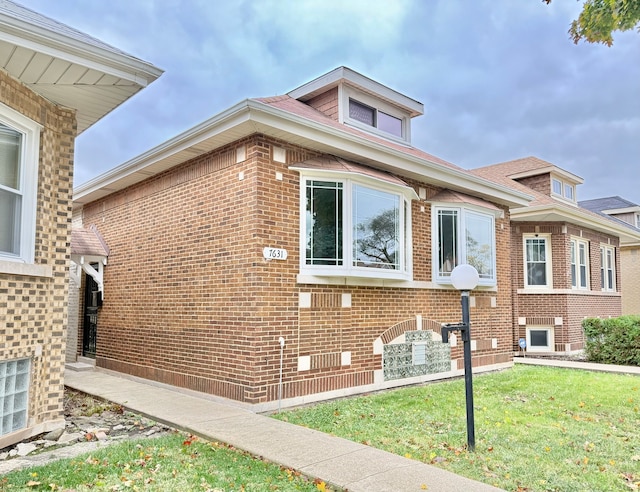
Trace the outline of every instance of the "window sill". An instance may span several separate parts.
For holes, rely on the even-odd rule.
[[[3,260],[0,259],[0,274],[5,274],[25,276],[36,277],[44,277],[48,278],[52,277],[52,268],[47,265],[43,265],[29,264],[11,261]]]
[[[388,279],[342,276],[322,276],[303,274],[297,276],[297,284],[326,285],[359,286],[366,286],[396,288],[419,289],[448,290],[455,290],[451,284],[443,284],[427,281],[421,281],[394,279]],[[473,290],[489,292],[497,292],[497,286],[480,286]]]
[[[525,288],[523,289],[518,289],[516,294],[531,295],[549,294],[554,295],[573,295],[596,296],[606,296],[614,297],[622,295],[618,292],[614,291],[595,291],[589,290],[567,289],[539,288]]]

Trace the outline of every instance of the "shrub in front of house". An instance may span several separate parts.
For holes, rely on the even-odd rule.
[[[631,365],[640,366],[640,316],[634,315],[628,315],[610,319],[590,318],[583,320],[582,324],[585,334],[586,343],[585,352],[588,360],[593,362],[622,365]]]

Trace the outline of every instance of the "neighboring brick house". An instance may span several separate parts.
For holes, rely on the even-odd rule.
[[[511,210],[511,240],[513,296],[513,337],[514,349],[518,349],[519,339],[525,339],[528,352],[571,353],[584,349],[584,338],[581,323],[585,317],[602,317],[619,316],[622,311],[621,289],[620,242],[640,241],[640,230],[634,230],[580,207],[577,202],[577,186],[583,182],[581,178],[535,156],[520,159],[473,170],[475,174],[532,195],[534,199],[528,206]]]
[[[285,405],[462,374],[462,343],[441,344],[440,323],[460,321],[460,294],[452,288],[449,275],[456,262],[472,262],[480,271],[480,286],[472,293],[473,365],[487,370],[512,365],[510,230],[509,208],[527,205],[530,195],[478,177],[411,146],[411,120],[423,112],[422,104],[343,66],[282,96],[244,100],[216,116],[76,189],[73,208],[85,227],[95,227],[110,250],[104,272],[103,303],[97,310],[96,367],[233,399],[260,408],[274,408],[280,395]],[[281,387],[279,381],[281,349],[283,359]]]
[[[622,314],[629,315],[640,315],[640,242],[638,238],[633,237],[621,240],[620,249],[620,261],[623,278],[624,288],[622,292]],[[640,232],[640,205],[634,203],[617,196],[581,201],[578,204],[582,207],[609,218],[630,228],[636,232]]]
[[[0,2],[0,397],[0,448],[52,429],[64,427],[63,408],[63,375],[65,355],[70,231],[74,144],[76,136],[159,76],[159,70],[75,30],[11,2],[4,0]]]

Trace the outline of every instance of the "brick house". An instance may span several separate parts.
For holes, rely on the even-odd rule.
[[[517,351],[519,339],[525,339],[528,352],[547,353],[571,353],[583,349],[584,340],[581,322],[586,317],[600,317],[619,316],[622,311],[621,289],[623,272],[620,263],[621,244],[640,241],[640,232],[578,206],[576,187],[584,181],[579,177],[543,160],[533,157],[520,159],[476,169],[472,173],[530,194],[535,198],[526,206],[511,210],[511,232],[513,311],[513,344]]]
[[[622,292],[622,315],[640,315],[640,240],[636,237],[622,239],[620,246],[620,263],[623,274],[624,288]],[[640,205],[639,205],[617,196],[582,201],[578,202],[580,206],[611,219],[631,229],[636,232],[640,231]]]
[[[460,294],[451,287],[450,272],[456,263],[471,262],[480,271],[480,285],[472,294],[473,364],[479,370],[509,366],[513,355],[509,208],[527,205],[530,195],[474,175],[411,145],[411,121],[423,113],[423,104],[347,68],[342,66],[284,95],[241,102],[142,155],[75,189],[74,210],[83,228],[93,227],[108,248],[108,262],[103,269],[102,304],[95,310],[96,367],[236,400],[258,409],[274,408],[280,397],[285,405],[418,382],[463,373],[461,342],[441,343],[440,323],[460,321]]]
[[[62,400],[66,333],[69,251],[74,144],[76,136],[159,76],[159,70],[77,31],[6,0],[0,6],[0,321],[0,448],[46,431],[64,426]]]

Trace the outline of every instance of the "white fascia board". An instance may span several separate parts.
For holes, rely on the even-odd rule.
[[[614,209],[609,209],[603,210],[600,212],[607,214],[615,214],[636,213],[640,213],[640,206],[636,205],[630,207]]]
[[[256,101],[251,100],[252,105],[261,111],[251,117],[254,121],[279,128],[287,132],[323,145],[333,147],[337,155],[351,154],[351,158],[360,162],[364,159],[387,165],[385,170],[429,182],[436,182],[445,187],[453,187],[462,191],[478,193],[494,201],[516,207],[526,206],[534,197],[474,175],[465,171],[447,167],[400,151],[381,144],[335,128],[324,125]]]
[[[9,16],[0,15],[0,25],[3,25],[3,29],[0,33],[1,40],[44,54],[124,79],[145,87],[163,74],[163,70],[149,63],[129,55],[83,42],[79,40],[46,30],[38,26],[21,21]]]
[[[592,216],[583,212],[578,208],[574,210],[565,207],[561,208],[553,205],[542,205],[515,209],[511,211],[511,219],[515,221],[521,221],[528,220],[533,221],[540,220],[540,215],[554,215],[569,223],[595,230],[618,237],[625,242],[632,241],[640,241],[640,229],[637,233],[631,229],[605,217],[600,218]]]
[[[112,186],[118,181],[136,172],[143,172],[148,167],[170,156],[194,146],[207,139],[250,120],[248,100],[246,100],[207,120],[134,158],[74,188],[74,201],[80,201],[87,195]],[[118,191],[117,185],[110,191]]]
[[[514,180],[549,173],[558,177],[572,182],[576,184],[580,184],[584,183],[584,179],[570,172],[560,168],[556,166],[547,166],[547,167],[530,170],[508,175],[508,177]]]
[[[530,196],[465,172],[412,156],[341,130],[290,113],[252,99],[247,99],[156,147],[79,186],[74,189],[74,205],[84,203],[83,198],[90,194],[97,197],[119,190],[118,183],[133,173],[143,173],[146,168],[181,151],[192,147],[205,140],[248,123],[247,135],[253,132],[264,133],[268,128],[289,134],[303,140],[312,148],[319,148],[360,162],[369,161],[385,165],[387,171],[471,193],[475,193],[496,202],[517,207],[525,206],[532,200]]]
[[[423,104],[367,77],[346,67],[342,66],[311,81],[291,91],[287,94],[294,99],[307,100],[316,95],[338,85],[341,82],[345,82],[350,85],[353,85],[367,92],[381,97],[409,111],[412,116],[416,116],[424,114],[424,108]]]

